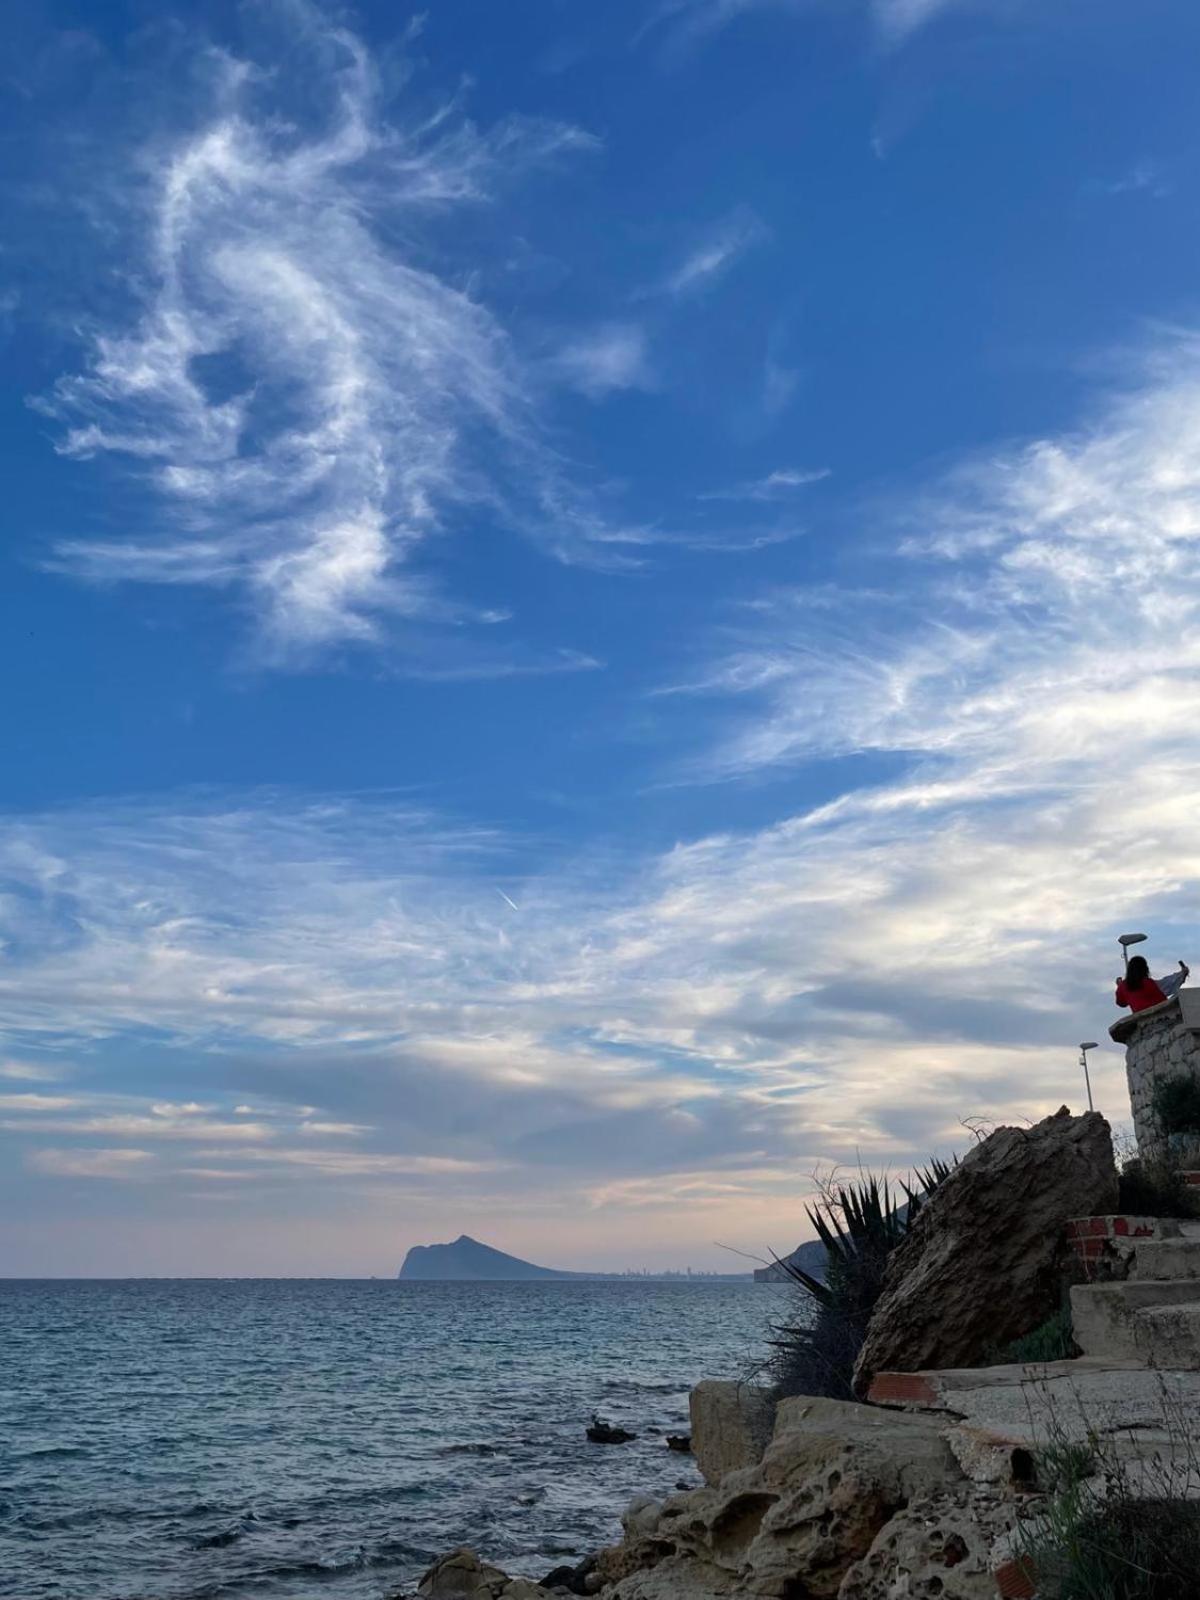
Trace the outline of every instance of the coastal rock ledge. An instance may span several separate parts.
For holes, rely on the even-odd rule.
[[[589,1586],[612,1600],[895,1600],[996,1600],[993,1552],[1016,1527],[1018,1498],[1026,1515],[1036,1497],[1029,1484],[968,1475],[969,1453],[954,1448],[952,1419],[835,1400],[800,1397],[780,1401],[770,1433],[759,1444],[731,1408],[736,1385],[714,1385],[692,1410],[699,1460],[712,1464],[723,1450],[741,1460],[717,1480],[659,1502],[640,1496],[623,1517],[624,1537],[589,1563]],[[439,1562],[419,1587],[422,1600],[539,1600],[552,1591],[484,1566],[471,1552],[459,1551]],[[762,1391],[740,1391],[753,1428],[761,1422]],[[705,1418],[714,1421],[723,1443],[706,1433]]]
[[[640,1504],[621,1544],[597,1557],[597,1569],[609,1582],[603,1593],[612,1600],[715,1600],[734,1595],[813,1600],[878,1600],[895,1595],[911,1600],[995,1600],[991,1549],[1016,1524],[1016,1504],[1001,1491],[969,1480],[946,1439],[946,1419],[833,1400],[798,1397],[780,1402],[772,1434],[759,1460],[724,1474],[719,1483],[669,1498],[656,1507]]]

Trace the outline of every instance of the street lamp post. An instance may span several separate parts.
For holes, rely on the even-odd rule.
[[[1087,1060],[1087,1051],[1097,1048],[1097,1041],[1089,1041],[1080,1044],[1080,1061],[1084,1074],[1087,1091],[1089,1111],[1093,1111],[1094,1107]]]
[[[1128,953],[1128,946],[1143,942],[1147,939],[1146,933],[1126,933],[1118,936],[1118,941],[1122,947],[1124,962],[1127,970],[1129,960]]]

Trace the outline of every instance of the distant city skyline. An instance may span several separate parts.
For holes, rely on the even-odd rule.
[[[1086,1103],[1077,1043],[1087,1039],[1097,1109],[1128,1121],[1121,1054],[1108,1039],[1120,930],[1144,928],[1153,971],[1196,957],[1200,686],[1200,422],[1194,73],[1200,14],[1180,0],[618,0],[613,5],[193,0],[14,0],[4,14],[8,235],[0,263],[0,333],[7,362],[0,861],[0,1275],[393,1275],[408,1246],[464,1232],[569,1270],[727,1270],[800,1241],[816,1166],[903,1170],[971,1143],[963,1119],[1016,1120]]]

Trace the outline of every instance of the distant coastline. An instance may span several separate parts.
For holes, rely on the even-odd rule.
[[[622,1272],[577,1272],[538,1266],[484,1244],[464,1234],[451,1243],[413,1246],[408,1252],[397,1276],[400,1281],[452,1282],[456,1281],[499,1282],[594,1281],[632,1280],[653,1281],[754,1282],[755,1274],[749,1271],[737,1273],[696,1272],[690,1269],[656,1272],[632,1269]]]

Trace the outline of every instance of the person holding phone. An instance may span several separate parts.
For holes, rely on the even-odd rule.
[[[1116,980],[1116,1005],[1126,1007],[1135,1013],[1163,1003],[1177,994],[1189,975],[1190,969],[1181,959],[1178,964],[1180,971],[1158,979],[1151,977],[1146,959],[1138,954],[1129,960],[1124,974]]]

